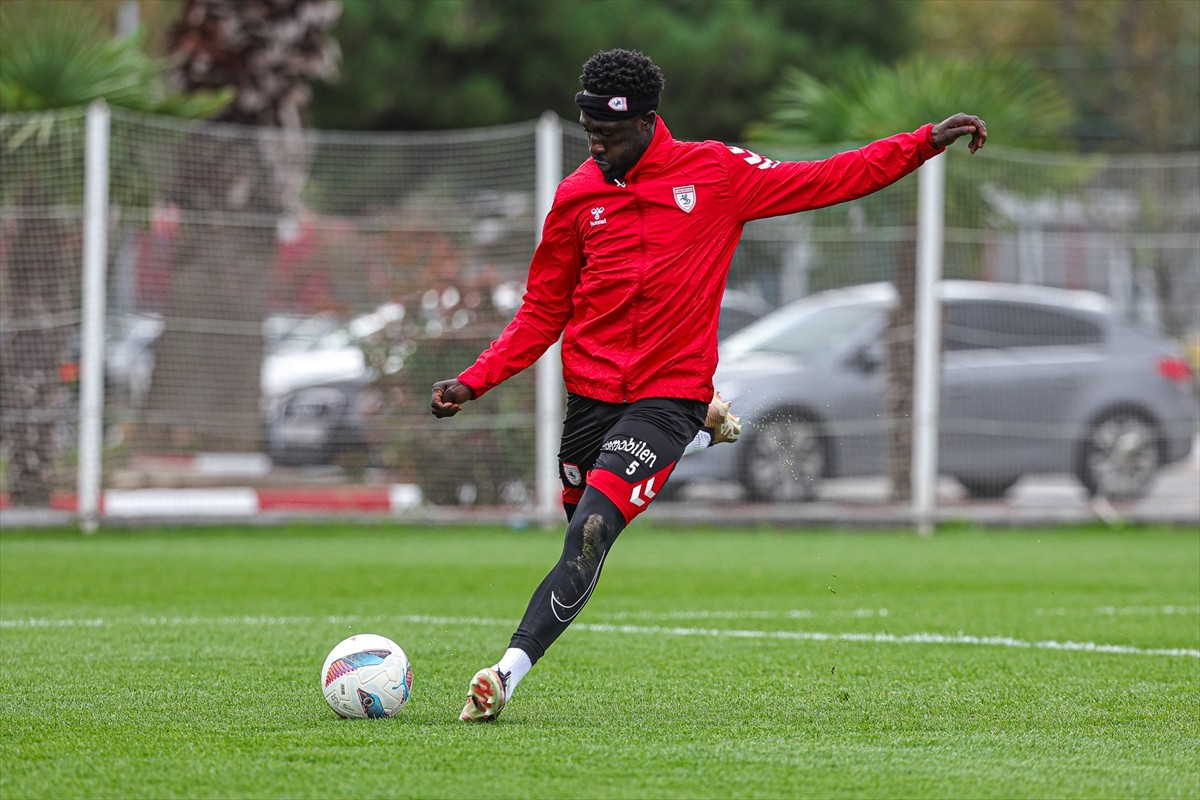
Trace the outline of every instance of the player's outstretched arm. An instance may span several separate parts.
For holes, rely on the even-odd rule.
[[[451,379],[435,383],[432,389],[432,400],[431,404],[432,414],[436,417],[441,418],[453,416],[462,410],[462,404],[474,398],[474,392],[467,386],[456,379]]]
[[[983,147],[987,139],[987,132],[985,122],[977,116],[960,113],[954,115],[935,125],[932,131],[932,140],[935,145],[942,148],[948,147],[962,136],[970,135],[969,151],[973,154]]]

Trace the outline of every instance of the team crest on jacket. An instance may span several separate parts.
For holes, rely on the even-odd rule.
[[[673,188],[674,197],[677,204],[685,213],[690,213],[696,205],[696,193],[694,185],[688,185]]]

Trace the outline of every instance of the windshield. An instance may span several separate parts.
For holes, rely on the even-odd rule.
[[[722,358],[733,358],[753,352],[780,353],[806,359],[840,350],[852,338],[872,322],[880,319],[883,312],[882,306],[870,304],[857,304],[813,309],[783,308],[755,323],[728,339],[722,348]]]

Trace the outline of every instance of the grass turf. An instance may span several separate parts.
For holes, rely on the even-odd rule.
[[[497,724],[481,726],[457,722],[468,678],[501,654],[533,588],[556,558],[561,535],[507,530],[344,525],[140,530],[83,537],[71,532],[3,532],[0,539],[0,796],[8,798],[329,797],[699,798],[786,797],[1200,797],[1200,532],[1173,530],[950,531],[928,539],[893,533],[675,531],[640,523],[621,537],[588,608],[525,681]],[[324,703],[317,680],[326,651],[351,632],[377,632],[401,642],[415,664],[414,698],[398,718],[378,721],[338,720]]]

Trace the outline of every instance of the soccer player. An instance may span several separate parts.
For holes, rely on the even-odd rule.
[[[719,307],[732,256],[747,221],[815,209],[860,198],[896,182],[964,135],[973,154],[986,143],[984,121],[965,113],[816,162],[782,162],[715,141],[689,142],[675,140],[657,111],[664,82],[660,69],[643,53],[617,49],[594,54],[584,65],[576,101],[591,157],[560,183],[530,266],[525,295],[515,317],[469,368],[432,386],[432,414],[446,418],[533,363],[562,335],[563,375],[568,394],[559,458],[567,527],[561,557],[535,591],[503,657],[471,678],[462,721],[494,721],[524,676],[581,611],[595,587],[607,555],[621,531],[652,503],[683,453],[705,425],[718,434],[723,420],[718,409],[716,429],[706,415],[714,398]]]

